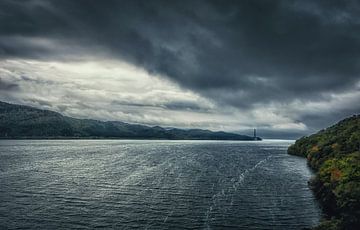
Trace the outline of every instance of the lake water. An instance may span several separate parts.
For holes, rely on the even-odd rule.
[[[287,141],[239,142],[233,141],[154,141],[132,140],[47,140],[43,141],[23,140],[1,140],[0,145],[0,229],[26,228],[31,229],[84,229],[103,228],[126,229],[300,229],[318,224],[321,213],[313,195],[306,184],[312,175],[304,158],[286,155],[286,149],[293,142]]]

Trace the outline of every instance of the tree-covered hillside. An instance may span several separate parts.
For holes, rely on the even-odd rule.
[[[180,140],[184,139],[205,140],[254,140],[254,138],[249,136],[223,132],[214,132],[207,130],[196,129],[186,130],[172,128],[166,129],[158,126],[152,127],[141,125],[132,124],[116,121],[109,121],[105,122],[96,120],[84,119],[77,119],[64,116],[58,113],[46,110],[42,110],[31,107],[0,102],[0,138],[118,138],[141,139],[169,139]]]
[[[360,229],[360,115],[356,115],[341,121],[337,124],[308,137],[304,137],[296,141],[294,145],[290,146],[288,150],[289,154],[297,155],[306,157],[310,166],[317,172],[315,177],[310,183],[325,212],[329,216],[315,229]]]

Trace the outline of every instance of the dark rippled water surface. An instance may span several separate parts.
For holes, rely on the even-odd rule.
[[[242,142],[212,141],[140,141],[112,140],[16,141],[2,140],[0,146],[0,229],[26,228],[31,229],[109,228],[120,229],[297,229],[316,225],[320,217],[320,211],[306,183],[311,175],[304,159],[287,155],[286,150],[291,142],[285,141]]]

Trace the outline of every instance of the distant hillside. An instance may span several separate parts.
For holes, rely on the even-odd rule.
[[[307,158],[310,166],[317,172],[316,177],[311,181],[311,185],[325,212],[328,216],[327,220],[322,222],[316,229],[360,229],[360,114],[341,121],[337,124],[308,137],[304,137],[296,141],[294,145],[290,146],[288,150],[288,154],[303,156]]]
[[[144,139],[160,139],[183,140],[187,139],[194,140],[254,140],[254,138],[249,136],[223,132],[214,132],[207,130],[195,129],[185,130],[173,128],[166,129],[158,126],[152,127],[141,125],[131,124],[115,121],[109,121],[105,122],[87,119],[78,119],[67,117],[55,112],[46,110],[42,110],[31,107],[0,102],[0,138],[109,138]],[[261,140],[259,137],[257,140]]]

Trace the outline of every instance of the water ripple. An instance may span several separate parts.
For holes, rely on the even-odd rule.
[[[53,141],[7,141],[1,140],[0,148],[0,229],[11,229],[23,228],[32,229],[91,229],[95,228],[130,229],[299,229],[316,225],[321,214],[312,194],[307,186],[307,181],[311,175],[304,159],[286,155],[286,149],[290,142],[281,141],[275,142],[188,141],[107,141],[103,140]]]

